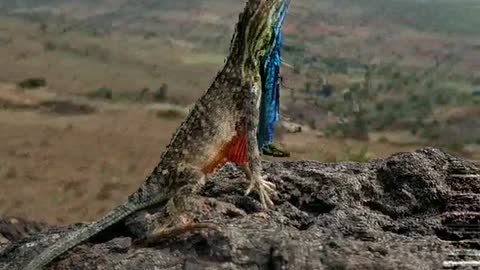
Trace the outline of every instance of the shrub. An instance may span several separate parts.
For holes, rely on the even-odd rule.
[[[157,101],[165,101],[167,97],[168,91],[168,85],[164,83],[157,89],[154,94],[154,100]]]
[[[101,87],[93,91],[87,95],[90,98],[105,99],[109,99],[109,100],[113,98],[113,93],[112,89],[105,87]]]
[[[25,89],[33,89],[46,86],[47,83],[45,78],[37,77],[39,78],[29,78],[22,81],[18,83],[18,86]]]

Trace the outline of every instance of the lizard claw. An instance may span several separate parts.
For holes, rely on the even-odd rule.
[[[152,246],[157,244],[167,239],[181,235],[188,232],[206,230],[221,231],[221,227],[213,223],[208,223],[204,222],[198,223],[195,222],[185,215],[180,215],[177,217],[173,218],[168,222],[162,226],[158,227],[148,236],[144,239],[137,241],[143,246]]]
[[[245,193],[246,196],[250,194],[252,190],[254,190],[258,193],[263,208],[266,209],[274,205],[273,201],[270,198],[270,194],[275,192],[275,184],[266,180],[261,176],[256,176],[258,177],[252,177],[250,181],[249,187],[247,189]]]

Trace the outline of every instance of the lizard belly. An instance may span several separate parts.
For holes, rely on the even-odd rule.
[[[245,133],[237,133],[231,140],[221,145],[218,152],[214,154],[212,158],[202,167],[202,171],[206,174],[211,174],[215,172],[222,167],[225,163],[229,161],[234,163],[238,165],[244,165],[248,162],[247,153],[247,137]]]

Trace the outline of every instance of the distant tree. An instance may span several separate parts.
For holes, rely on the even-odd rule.
[[[47,82],[45,78],[37,77],[39,78],[29,78],[22,81],[18,83],[18,87],[19,86],[24,89],[33,89],[43,87],[47,85]]]
[[[46,33],[48,29],[48,25],[46,23],[43,22],[39,25],[39,29],[42,34],[46,34]]]
[[[157,90],[154,94],[154,99],[157,101],[165,101],[167,97],[168,91],[168,85],[165,83],[163,83]]]

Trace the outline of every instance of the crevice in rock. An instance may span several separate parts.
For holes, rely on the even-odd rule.
[[[336,205],[332,204],[330,204],[322,200],[315,198],[315,199],[301,206],[300,209],[309,213],[316,215],[326,214],[334,210],[334,209]]]

